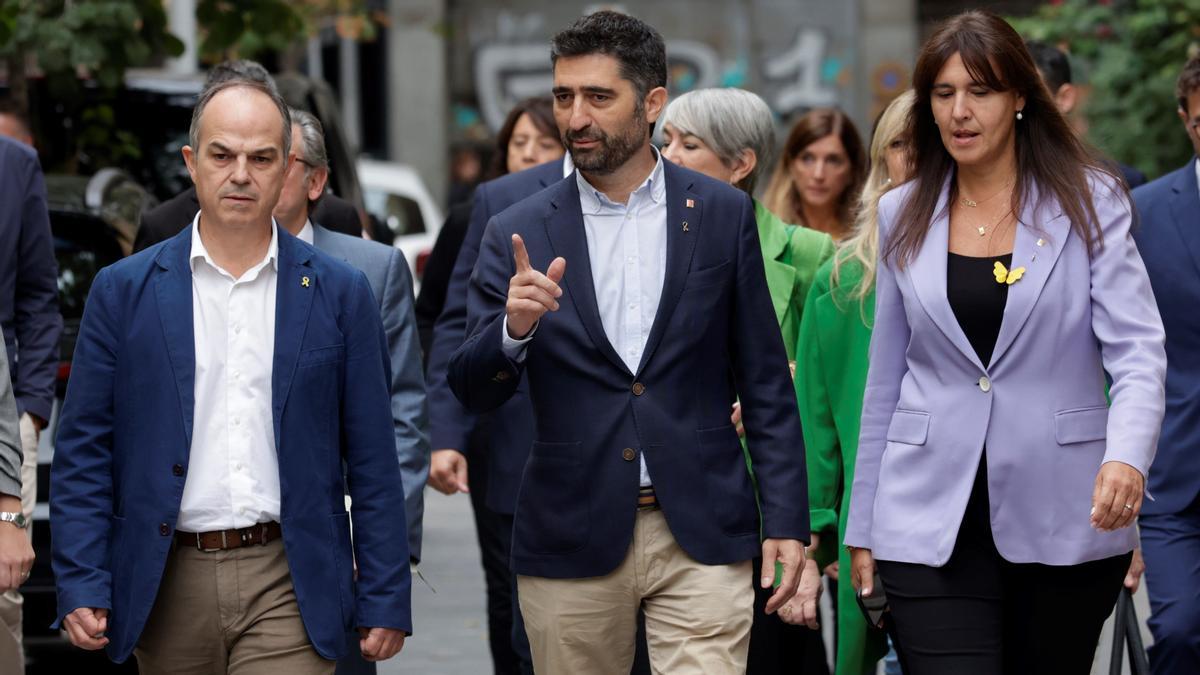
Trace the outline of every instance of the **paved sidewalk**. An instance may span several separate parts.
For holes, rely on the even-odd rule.
[[[492,667],[487,640],[484,582],[469,498],[461,494],[448,497],[428,488],[425,495],[423,555],[420,571],[429,584],[414,576],[412,599],[414,631],[400,655],[379,665],[379,675],[419,674],[424,675],[490,675]]]

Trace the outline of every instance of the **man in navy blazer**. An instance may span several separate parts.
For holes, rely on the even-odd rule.
[[[762,551],[764,587],[772,583],[776,561],[783,565],[782,583],[766,609],[773,612],[796,593],[808,533],[807,496],[802,435],[784,347],[776,329],[750,198],[726,185],[662,161],[650,144],[650,132],[667,99],[665,47],[657,31],[635,18],[604,10],[581,19],[553,39],[555,114],[577,173],[492,218],[484,236],[470,288],[467,339],[450,360],[449,385],[468,410],[479,414],[500,407],[527,377],[536,433],[516,503],[512,562],[536,672],[627,673],[633,658],[637,608],[644,608],[651,663],[660,672],[744,673],[754,593],[743,584],[752,558]],[[762,514],[728,410],[739,395],[757,478]]]
[[[37,489],[37,439],[50,417],[54,400],[59,342],[63,324],[58,308],[57,267],[47,207],[45,182],[36,152],[30,146],[0,135],[0,233],[0,323],[7,354],[6,358],[19,418],[20,438],[24,456],[21,468],[21,511],[26,519],[32,518]],[[13,641],[12,649],[4,650],[23,666],[21,650],[23,600],[14,588],[0,596],[0,641]],[[0,661],[0,672],[19,665]]]
[[[378,307],[363,273],[308,246],[274,224],[271,215],[290,161],[290,115],[279,95],[257,82],[226,82],[208,89],[198,101],[184,156],[200,197],[201,213],[184,233],[102,270],[94,282],[81,326],[52,469],[51,525],[61,624],[75,645],[88,649],[105,648],[118,663],[135,651],[142,673],[180,672],[184,667],[245,672],[331,673],[352,628],[359,628],[363,656],[378,661],[398,652],[411,629],[409,556],[401,481],[389,406],[389,361]],[[347,486],[353,501],[353,546],[344,495]]]
[[[1183,167],[1135,190],[1133,196],[1141,224],[1133,233],[1148,272],[1166,332],[1167,371],[1166,378],[1166,409],[1156,457],[1150,469],[1147,491],[1155,499],[1144,501],[1139,522],[1152,613],[1149,622],[1155,641],[1149,649],[1152,670],[1157,674],[1200,673],[1200,573],[1195,562],[1200,559],[1200,459],[1195,452],[1200,446],[1200,321],[1195,309],[1200,306],[1200,164],[1194,158]],[[1200,155],[1200,58],[1194,56],[1184,67],[1177,84],[1178,112],[1195,151]]]

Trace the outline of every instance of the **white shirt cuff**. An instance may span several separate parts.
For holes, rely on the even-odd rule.
[[[538,325],[536,323],[527,336],[521,339],[515,339],[510,336],[507,327],[507,316],[505,316],[503,321],[502,330],[502,350],[506,357],[518,363],[523,362],[526,355],[526,347],[536,332]]]

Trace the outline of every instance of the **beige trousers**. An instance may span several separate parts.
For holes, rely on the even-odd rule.
[[[134,653],[142,675],[328,675],[334,672],[335,662],[322,658],[312,647],[300,616],[282,541],[277,539],[263,546],[256,545],[227,551],[204,552],[192,547],[177,546],[170,554],[156,600]]]
[[[637,609],[643,606],[652,672],[674,675],[720,675],[745,673],[753,610],[754,590],[746,584],[752,562],[713,566],[697,563],[676,544],[660,509],[638,511],[630,551],[617,569],[605,576],[580,579],[558,579],[518,576],[518,597],[531,647],[534,669],[540,675],[613,675],[629,672],[634,657]]]
[[[24,672],[24,657],[22,640],[23,628],[22,616],[23,606],[23,598],[19,591],[14,590],[0,594],[0,660],[0,673],[18,675]],[[32,517],[37,494],[37,456],[38,434],[35,424],[27,413],[20,417],[19,425],[23,456],[21,475],[22,486],[21,497],[22,510],[25,517],[31,523],[26,532],[32,540]]]

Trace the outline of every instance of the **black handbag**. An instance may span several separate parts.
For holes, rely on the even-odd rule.
[[[1149,675],[1148,657],[1142,639],[1138,619],[1129,588],[1122,588],[1118,598],[1114,615],[1114,623],[1112,647],[1110,663],[1110,675],[1122,675],[1126,647],[1129,654],[1129,661],[1133,675]]]

